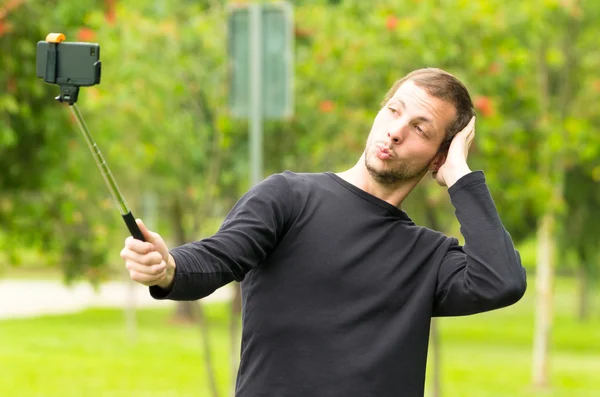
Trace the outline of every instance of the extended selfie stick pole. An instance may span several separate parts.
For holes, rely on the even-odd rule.
[[[76,104],[78,96],[79,87],[71,85],[60,85],[60,94],[56,99],[62,103],[68,103],[71,111],[102,175],[117,207],[121,214],[132,236],[139,240],[145,241],[132,213],[128,207],[124,198],[106,162],[92,136]],[[50,46],[46,76],[46,81],[56,75],[56,44],[64,39],[64,35],[52,38],[50,34],[46,40],[50,42],[53,39],[54,46]],[[53,56],[50,54],[54,52]]]
[[[127,205],[111,172],[98,147],[94,141],[76,104],[72,104],[69,108],[77,121],[81,132],[92,154],[109,190],[117,207],[121,214],[132,236],[137,239],[144,241],[144,238],[137,224],[133,215]],[[59,96],[57,99],[62,102]]]

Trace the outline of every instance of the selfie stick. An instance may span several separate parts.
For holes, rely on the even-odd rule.
[[[56,98],[59,102],[68,104],[71,111],[103,177],[116,205],[122,216],[132,236],[139,240],[145,241],[144,237],[139,228],[131,211],[128,207],[124,198],[106,162],[92,136],[76,104],[78,98],[79,88],[77,85],[60,84],[60,95]],[[56,84],[57,60],[58,60],[56,48],[60,42],[65,40],[64,34],[50,34],[46,37],[46,41],[50,43],[48,53],[46,73],[44,79],[47,83]]]

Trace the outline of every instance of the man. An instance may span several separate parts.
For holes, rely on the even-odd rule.
[[[241,360],[237,381],[237,396],[334,397],[348,396],[403,397],[423,396],[429,332],[431,317],[466,315],[500,308],[517,302],[526,290],[525,273],[510,237],[501,222],[481,171],[471,172],[467,164],[467,153],[474,136],[474,110],[468,91],[455,77],[439,69],[420,69],[399,80],[388,93],[370,131],[364,152],[354,167],[342,173],[298,174],[289,172],[273,175],[254,187],[238,201],[215,236],[169,250],[160,236],[139,224],[148,242],[128,238],[121,253],[132,279],[150,287],[151,295],[158,299],[189,300],[201,298],[233,280],[242,281],[243,317]],[[465,239],[464,248],[456,239],[414,224],[401,208],[402,202],[429,170],[440,185],[446,185]]]

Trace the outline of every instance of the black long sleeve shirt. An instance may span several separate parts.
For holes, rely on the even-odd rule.
[[[189,300],[201,298],[233,280],[242,281],[243,321],[241,360],[237,382],[237,397],[339,397],[344,396],[371,397],[423,396],[429,332],[431,317],[466,315],[500,308],[517,302],[525,292],[526,280],[519,256],[499,217],[482,172],[473,172],[461,178],[448,190],[466,243],[462,247],[456,239],[414,224],[404,211],[363,191],[332,173],[298,174],[286,172],[272,176],[251,189],[234,207],[217,233],[212,237],[176,248],[171,251],[176,263],[175,281],[170,292],[151,286],[151,294],[158,299]]]

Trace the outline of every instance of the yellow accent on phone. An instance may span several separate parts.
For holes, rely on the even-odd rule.
[[[64,34],[60,33],[51,33],[46,36],[46,41],[48,42],[55,43],[59,43],[65,40],[66,39]]]

